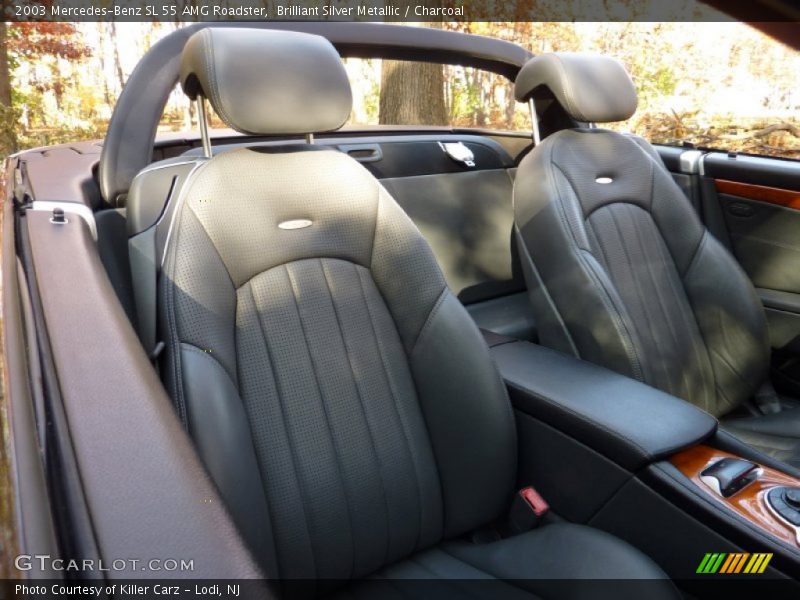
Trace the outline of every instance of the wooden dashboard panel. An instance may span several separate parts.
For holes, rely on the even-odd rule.
[[[796,191],[779,188],[749,184],[725,180],[715,180],[715,185],[718,192],[744,198],[778,205],[793,209],[800,210],[800,191]]]
[[[710,489],[700,478],[700,473],[711,464],[722,458],[741,458],[732,454],[706,446],[698,445],[674,455],[671,459],[671,463],[708,495],[718,502],[725,505],[749,521],[756,524],[774,536],[797,547],[797,537],[793,529],[776,518],[767,508],[765,496],[769,489],[779,486],[800,486],[800,480],[776,470],[762,466],[763,474],[759,479],[728,498],[723,498]]]

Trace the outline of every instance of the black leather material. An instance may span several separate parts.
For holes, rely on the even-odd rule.
[[[541,342],[642,381],[687,400],[719,417],[751,397],[767,373],[769,350],[764,312],[748,279],[729,253],[705,230],[689,202],[660,163],[634,139],[609,131],[596,129],[562,130],[548,137],[521,162],[515,182],[515,213],[523,265],[529,257],[539,278],[531,277],[532,269],[525,270],[532,296],[541,299],[533,304]]]
[[[188,39],[181,55],[180,79],[184,92],[191,98],[201,95],[209,100],[217,113],[231,128],[250,134],[300,134],[330,131],[340,128],[350,115],[352,97],[348,79],[340,58],[332,44],[321,36],[289,31],[269,31],[245,28],[233,29],[216,27],[201,30]]]
[[[214,156],[187,184],[185,201],[177,210],[160,284],[160,321],[167,345],[164,374],[176,403],[200,449],[211,470],[232,459],[217,447],[236,436],[220,424],[202,428],[192,415],[209,414],[215,390],[226,389],[231,411],[244,409],[257,463],[241,460],[234,473],[223,474],[218,484],[225,494],[232,479],[260,480],[269,511],[281,577],[338,579],[360,577],[449,536],[461,534],[494,519],[504,511],[513,488],[516,450],[513,421],[506,393],[475,325],[447,288],[429,247],[405,214],[358,162],[337,152],[262,153],[242,150]],[[195,381],[185,362],[189,345],[191,361],[204,360],[215,378],[229,378],[222,388]],[[260,529],[262,521],[252,519],[238,491],[229,495],[237,524]],[[311,223],[306,228],[283,230],[278,225],[301,217]],[[239,440],[232,452],[246,452],[248,445]]]
[[[444,534],[448,537],[473,528],[480,523],[483,514],[499,514],[510,504],[516,472],[516,445],[513,414],[502,382],[492,361],[481,334],[474,324],[463,320],[464,310],[461,304],[447,289],[432,311],[410,355],[410,362],[441,478],[445,517]],[[441,401],[446,398],[458,399],[457,404]],[[469,376],[464,371],[465,365],[471,365]],[[505,490],[506,494],[497,494],[498,490]]]
[[[604,594],[592,594],[592,580],[663,579],[662,571],[649,560],[615,537],[588,527],[564,523],[548,525],[536,530],[497,542],[481,545],[453,542],[444,545],[443,549],[457,558],[500,579],[512,580],[532,593],[546,597],[554,595],[548,592],[553,580],[589,580],[583,586],[578,583],[566,590],[558,588],[558,598],[615,597]],[[674,598],[678,590],[666,580],[663,586],[651,589],[648,598]]]
[[[448,287],[431,250],[414,224],[370,173],[346,154],[322,151],[269,152],[241,149],[216,155],[192,173],[173,212],[159,287],[159,324],[166,343],[165,380],[180,413],[233,516],[270,576],[293,580],[309,580],[314,594],[326,593],[345,580],[366,577],[390,565],[426,561],[445,540],[468,533],[503,517],[513,493],[517,451],[513,416],[506,391],[478,329]],[[600,561],[613,573],[662,578],[657,566],[620,542],[610,542],[620,554],[603,551]],[[576,537],[548,530],[535,552],[559,551],[603,537],[599,532]],[[434,577],[461,577],[479,570],[461,562],[458,571],[433,572]],[[549,575],[518,563],[520,578]],[[303,86],[290,86],[281,93],[302,96]],[[551,569],[554,576],[569,577],[571,568]],[[319,65],[294,75],[314,77]],[[494,568],[491,549],[486,549],[487,568]],[[228,63],[211,59],[218,69]],[[252,52],[265,49],[254,41]],[[231,83],[224,73],[216,81]]]
[[[276,556],[268,507],[266,503],[249,425],[241,399],[231,378],[209,353],[184,343],[181,347],[181,361],[186,390],[196,401],[188,404],[186,417],[189,433],[194,440],[204,464],[215,482],[239,529],[256,557],[267,573],[277,573]]]
[[[721,421],[721,427],[744,442],[771,456],[796,468],[800,468],[800,408],[795,407],[777,413],[748,417],[732,417]]]
[[[522,103],[536,96],[537,90],[546,86],[570,116],[577,121],[602,123],[626,120],[634,114],[637,106],[637,95],[630,77],[620,62],[610,57],[599,55],[562,52],[542,54],[531,59],[522,67],[515,81],[515,98]]]
[[[235,519],[267,572],[285,579],[319,579],[317,593],[329,590],[329,582],[362,577],[409,558],[503,516],[514,489],[516,447],[512,411],[500,377],[477,328],[447,286],[430,249],[406,215],[358,163],[336,152],[268,154],[243,150],[214,156],[187,184],[185,201],[178,206],[160,284],[160,322],[167,346],[164,372],[167,384],[205,462]],[[662,575],[650,562],[637,556],[631,568],[639,574]],[[618,558],[596,559],[610,568],[636,552],[623,545]],[[281,230],[278,224],[301,217],[312,223],[303,229]],[[539,577],[538,571],[519,571],[520,578]]]
[[[707,439],[716,431],[717,423],[714,418],[686,402],[629,378],[553,350],[525,342],[516,342],[496,346],[490,351],[508,387],[515,407],[569,435],[632,471]]]
[[[584,526],[567,524],[553,524],[510,538],[491,543],[479,544],[458,541],[446,543],[381,570],[373,579],[350,587],[337,597],[348,598],[478,598],[511,600],[537,598],[567,600],[591,598],[596,599],[645,598],[657,600],[679,598],[678,591],[654,563],[613,536]]]

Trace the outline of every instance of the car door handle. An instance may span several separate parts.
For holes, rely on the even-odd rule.
[[[338,146],[339,150],[345,153],[349,156],[360,162],[375,162],[383,159],[381,148],[378,144],[340,144]]]
[[[750,205],[746,203],[742,202],[737,202],[733,201],[727,205],[727,209],[728,213],[736,217],[743,218],[748,218],[754,215],[755,209]]]

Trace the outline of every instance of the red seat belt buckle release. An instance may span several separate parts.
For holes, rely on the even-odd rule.
[[[520,490],[518,494],[527,504],[537,517],[543,517],[549,510],[549,505],[533,487],[529,486]]]
[[[541,521],[549,511],[549,506],[539,493],[532,487],[528,486],[520,490],[516,494],[509,513],[508,522],[508,527],[513,534],[521,533],[532,529],[538,526]]]

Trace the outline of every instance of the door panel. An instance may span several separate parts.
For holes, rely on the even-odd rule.
[[[757,288],[787,292],[800,295],[800,211],[738,195],[719,193],[718,198],[725,220],[734,254]],[[728,189],[720,187],[717,180],[717,189]]]
[[[782,159],[736,155],[713,152],[703,158],[704,206],[717,211],[718,220],[725,230],[714,232],[726,239],[732,252],[752,281],[764,305],[773,349],[774,381],[786,392],[796,395],[800,394],[800,163]]]

